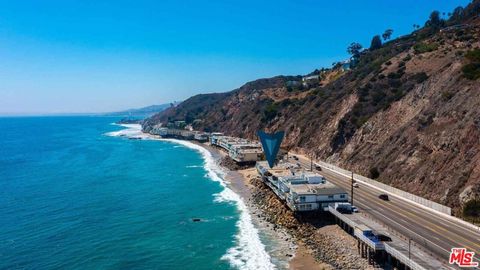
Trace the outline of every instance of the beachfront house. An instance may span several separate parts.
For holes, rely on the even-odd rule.
[[[344,202],[348,202],[348,195],[346,191],[329,182],[326,178],[319,174],[303,170],[294,164],[287,162],[282,162],[278,164],[273,168],[269,168],[267,163],[262,161],[256,163],[256,168],[262,179],[280,199],[285,201],[288,207],[293,211],[313,211],[317,210],[322,211],[327,208],[329,203]]]
[[[228,136],[218,135],[213,135],[213,133],[210,137],[210,143],[221,148],[227,152],[230,158],[231,158],[238,163],[248,163],[257,161],[263,159],[263,151],[259,142],[255,142],[248,140],[240,138]]]
[[[207,142],[209,139],[208,134],[203,132],[195,132],[194,136],[194,140],[201,142]]]
[[[290,186],[290,190],[286,198],[287,204],[292,211],[302,211],[319,210],[323,210],[328,207],[328,203],[343,202],[348,202],[348,194],[344,190],[329,182],[325,181],[326,182],[315,184],[297,184],[299,185],[291,184]]]

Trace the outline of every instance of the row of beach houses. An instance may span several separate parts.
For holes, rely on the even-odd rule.
[[[270,168],[264,158],[262,147],[259,142],[231,136],[226,136],[222,133],[215,132],[211,133],[195,131],[179,123],[168,127],[157,126],[152,129],[150,133],[166,138],[172,138],[186,140],[192,140],[209,144],[219,148],[226,152],[231,159],[240,164],[255,164],[257,171],[266,185],[282,200],[285,201],[286,205],[293,211],[297,212],[312,211],[323,211],[328,209],[328,204],[348,201],[348,194],[342,189],[331,183],[321,175],[312,171],[307,171],[299,165],[281,159],[273,168]]]
[[[163,138],[171,138],[187,140],[192,140],[200,142],[208,142],[213,146],[223,149],[229,155],[231,159],[238,163],[255,163],[255,162],[263,159],[263,153],[261,145],[259,142],[249,140],[230,136],[226,136],[222,133],[214,132],[212,133],[196,131],[187,128],[187,129],[163,127],[159,125],[150,130],[152,134],[160,136]]]

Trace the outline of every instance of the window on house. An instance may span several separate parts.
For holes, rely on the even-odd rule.
[[[341,197],[339,198],[343,198],[347,197],[343,194],[339,196]]]
[[[333,199],[334,196],[332,195],[328,195],[329,200],[330,199]]]

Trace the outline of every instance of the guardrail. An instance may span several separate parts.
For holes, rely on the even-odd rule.
[[[443,205],[410,193],[404,191],[390,186],[374,180],[354,173],[353,176],[355,180],[360,180],[385,191],[396,195],[417,203],[432,209],[443,213],[451,216],[451,208]],[[338,167],[334,165],[321,161],[317,161],[316,164],[334,171],[339,172],[347,176],[351,176],[353,172]]]
[[[414,270],[425,270],[427,269],[409,258],[401,252],[392,247],[387,243],[384,244],[385,251],[391,255],[392,256],[399,260],[411,269]]]
[[[357,224],[337,211],[335,208],[330,205],[328,207],[329,212],[330,212],[338,218],[350,226],[350,227],[355,228]]]

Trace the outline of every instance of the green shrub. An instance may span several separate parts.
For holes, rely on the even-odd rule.
[[[424,72],[419,72],[421,73],[415,73],[417,74],[413,75],[413,78],[417,83],[421,83],[428,79],[428,75]]]
[[[406,62],[412,59],[411,55],[409,54],[401,60],[405,61],[403,62]]]
[[[372,167],[369,172],[371,174],[369,175],[371,179],[377,179],[380,175],[380,173],[377,167]]]
[[[361,117],[357,119],[356,118],[355,124],[357,128],[359,128],[368,121],[368,117],[364,116]]]
[[[468,51],[465,55],[466,58],[473,62],[480,62],[480,49],[473,49],[475,50]]]
[[[386,94],[382,91],[375,91],[372,95],[372,100],[374,104],[378,104],[382,102],[386,96]]]
[[[414,50],[416,54],[422,54],[422,53],[434,51],[438,49],[438,44],[434,43],[428,43],[420,42],[414,45]]]
[[[442,94],[442,99],[443,101],[447,101],[451,99],[452,97],[453,99],[454,94],[452,92],[448,91],[444,91]]]
[[[473,40],[474,38],[474,36],[470,34],[466,34],[466,35],[461,36],[456,39],[458,41],[463,41],[461,42]]]
[[[395,73],[396,72],[391,72],[386,76],[390,79],[399,79],[404,75],[403,71],[400,70]]]
[[[469,63],[462,67],[462,71],[464,75],[467,79],[474,80],[479,79],[480,77],[480,63]]]
[[[480,218],[480,199],[472,199],[465,203],[464,207],[463,205],[462,213],[464,217],[469,218]]]
[[[278,108],[276,103],[272,103],[268,105],[267,105],[263,112],[264,114],[264,119],[268,121],[272,119],[276,116],[278,112]]]

